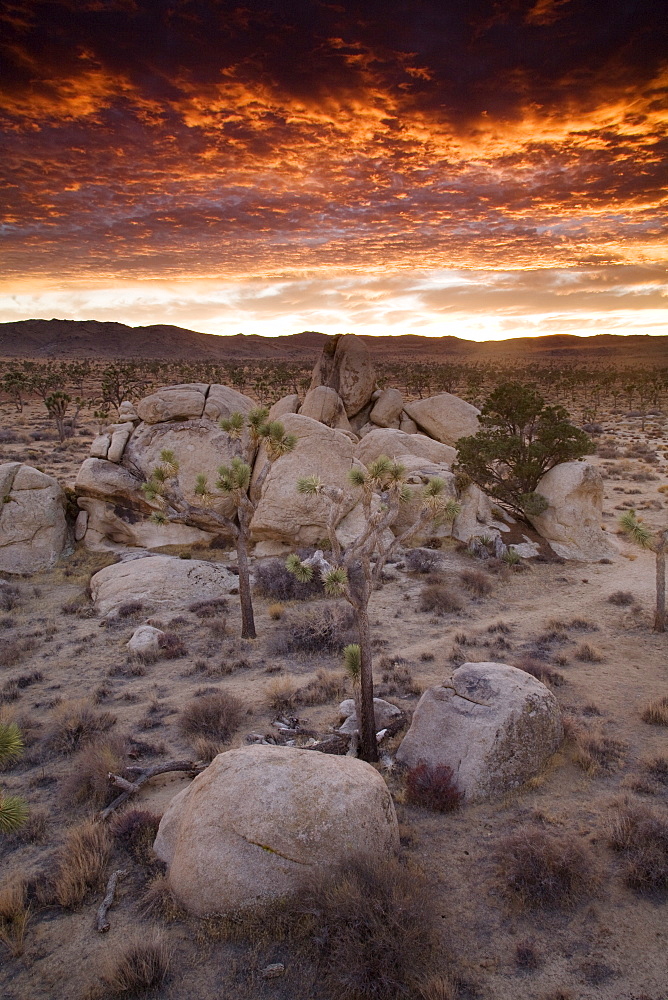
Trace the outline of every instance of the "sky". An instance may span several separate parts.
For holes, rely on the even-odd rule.
[[[116,320],[134,326],[165,322],[208,333],[277,336],[309,329],[332,333],[453,335],[476,341],[559,333],[665,334],[668,315],[666,184],[668,177],[668,20],[663,0],[395,0],[352,2],[149,0],[0,0],[0,321],[41,318]]]

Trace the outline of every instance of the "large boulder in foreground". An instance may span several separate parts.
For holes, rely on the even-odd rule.
[[[436,686],[425,691],[416,708],[410,728],[397,753],[397,759],[412,768],[422,761],[435,766],[445,765],[451,768],[456,782],[467,801],[478,801],[502,794],[521,785],[539,772],[563,740],[563,730],[558,702],[548,688],[529,674],[512,666],[494,662],[464,663],[453,673],[452,686]]]
[[[312,545],[319,539],[326,537],[330,506],[324,498],[304,496],[297,492],[298,478],[317,475],[324,484],[346,488],[348,472],[356,463],[353,456],[354,445],[346,434],[300,414],[286,414],[282,419],[286,432],[297,435],[297,443],[293,451],[281,457],[273,463],[263,486],[261,497],[251,523],[252,537],[257,541],[274,540],[293,545]],[[342,508],[342,518],[356,505],[358,499],[351,491],[349,501]],[[255,468],[255,478],[263,465],[263,449],[261,446]]]
[[[172,799],[160,823],[154,847],[158,857],[168,865],[168,882],[177,899],[191,912],[200,915],[229,912],[298,891],[317,873],[357,857],[376,858],[394,851],[398,845],[397,822],[391,796],[382,778],[370,765],[353,758],[328,755],[304,749],[256,745],[220,754],[189,786]]]
[[[336,391],[342,400],[348,417],[352,417],[365,407],[370,400],[375,387],[375,371],[370,350],[362,340],[353,334],[336,336],[327,342],[313,372],[310,391],[319,386],[326,386]]]
[[[478,418],[480,411],[473,405],[450,393],[445,392],[427,398],[414,401],[405,404],[404,410],[426,434],[447,445],[454,446],[460,437],[475,435],[480,429]]]
[[[51,567],[61,554],[67,541],[67,528],[65,514],[65,495],[56,479],[28,465],[14,462],[0,465],[0,570],[11,573],[33,573]]]
[[[589,463],[575,461],[557,465],[543,476],[535,490],[548,501],[548,507],[542,514],[530,518],[531,522],[540,535],[544,537],[555,553],[565,559],[584,561],[592,561],[611,557],[616,551],[612,542],[601,526],[603,499],[603,481],[597,469]]]
[[[173,612],[186,609],[194,602],[220,598],[238,589],[238,578],[219,564],[198,560],[183,560],[173,556],[155,555],[118,563],[105,567],[93,576],[90,583],[91,594],[96,610],[105,616],[115,613],[121,605],[130,602],[139,602],[147,606],[147,610],[162,610]]]

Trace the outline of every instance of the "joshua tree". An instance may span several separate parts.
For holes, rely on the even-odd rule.
[[[366,469],[354,468],[349,472],[349,484],[361,492],[364,526],[359,536],[343,549],[336,535],[336,526],[341,518],[347,498],[343,488],[323,484],[316,475],[298,480],[297,489],[301,494],[324,497],[330,506],[327,530],[332,553],[326,559],[320,550],[303,562],[296,554],[289,556],[286,564],[299,580],[309,581],[316,570],[320,573],[327,595],[344,597],[352,607],[359,640],[359,654],[349,646],[346,655],[346,666],[353,679],[356,699],[360,701],[358,715],[361,756],[368,761],[378,760],[373,703],[372,656],[368,612],[368,604],[375,585],[380,582],[384,565],[396,550],[430,522],[453,522],[462,507],[454,500],[445,495],[445,481],[432,477],[416,496],[407,485],[405,467],[383,455]],[[418,499],[418,508],[410,525],[385,547],[383,534],[396,522],[402,504]]]
[[[20,797],[6,794],[0,789],[0,833],[11,834],[20,827],[25,820],[27,813],[26,805]],[[0,766],[19,757],[23,750],[23,743],[20,732],[15,723],[0,723]]]
[[[654,630],[658,632],[664,632],[666,619],[666,585],[665,556],[668,545],[668,528],[658,530],[655,534],[637,517],[635,510],[630,510],[621,516],[619,523],[622,531],[635,543],[641,547],[653,551],[656,556],[656,606],[654,624]]]
[[[265,481],[273,461],[292,450],[296,443],[296,437],[287,433],[280,422],[267,422],[268,409],[256,409],[246,415],[235,413],[228,419],[221,420],[220,425],[236,443],[241,453],[232,458],[229,465],[220,465],[214,490],[210,489],[204,473],[197,476],[194,492],[196,500],[192,503],[185,495],[178,482],[179,464],[173,452],[166,450],[161,451],[161,465],[156,468],[142,488],[149,502],[157,502],[158,508],[152,516],[157,523],[180,523],[210,531],[223,531],[234,539],[238,558],[239,588],[242,622],[242,638],[256,638],[248,561],[250,526]],[[212,508],[215,500],[222,497],[232,499],[235,509],[234,517],[228,517]],[[259,444],[262,444],[266,458],[258,476],[252,483],[252,460]]]

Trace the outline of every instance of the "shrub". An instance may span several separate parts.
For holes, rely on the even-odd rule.
[[[224,612],[228,610],[228,601],[224,598],[218,598],[199,601],[189,605],[188,610],[201,619],[206,619],[220,616]]]
[[[169,885],[167,878],[163,875],[159,875],[152,879],[139,903],[140,912],[146,916],[159,918],[169,922],[184,916],[184,911],[176,900]]]
[[[379,666],[381,673],[382,688],[378,692],[384,696],[411,697],[422,695],[422,685],[415,681],[406,661],[401,658],[393,659],[382,657]],[[423,653],[421,659],[428,662],[434,659],[433,655]]]
[[[493,591],[493,586],[487,574],[478,570],[466,570],[460,574],[460,578],[465,588],[472,594],[478,597],[488,596]]]
[[[457,787],[452,769],[445,765],[430,765],[422,761],[406,773],[406,798],[409,803],[440,812],[451,812],[459,808],[463,799],[463,792]]]
[[[113,994],[134,996],[138,993],[161,988],[167,980],[171,962],[171,951],[161,936],[155,933],[149,936],[143,935],[125,946],[117,956],[109,960],[103,977],[109,991]]]
[[[181,732],[188,737],[202,737],[226,743],[239,726],[244,713],[244,708],[240,701],[232,695],[222,691],[216,692],[195,698],[182,712],[179,721]]]
[[[625,880],[630,887],[642,893],[665,892],[668,888],[668,819],[665,814],[661,814],[644,806],[626,806],[620,809],[611,826],[608,842],[612,849],[622,854]]]
[[[152,859],[152,846],[156,836],[161,817],[147,810],[135,809],[131,808],[115,816],[110,825],[111,832],[115,840],[139,863],[146,863]]]
[[[550,668],[540,661],[529,657],[523,657],[516,664],[518,668],[530,674],[543,683],[558,686],[562,685],[565,681],[564,675]]]
[[[94,740],[80,749],[73,758],[71,769],[63,784],[63,796],[67,802],[78,803],[86,802],[98,808],[106,805],[117,793],[108,779],[109,772],[123,774],[125,766],[126,745],[121,737],[107,737]]]
[[[644,768],[655,780],[664,785],[668,785],[668,756],[657,756],[644,762]]]
[[[440,553],[432,549],[422,548],[416,548],[408,551],[405,556],[405,563],[407,571],[416,574],[426,574],[434,571],[442,564],[442,557]]]
[[[281,677],[272,682],[267,689],[267,699],[270,708],[275,711],[283,712],[295,709],[299,705],[298,694],[298,689],[295,683],[292,679],[285,677]]]
[[[316,677],[297,690],[296,695],[299,704],[308,706],[323,704],[335,700],[340,701],[345,695],[345,677],[341,674],[330,672],[321,669],[317,671]]]
[[[549,909],[573,906],[589,895],[598,886],[599,876],[595,860],[590,849],[572,835],[550,833],[536,827],[528,826],[502,840],[499,844],[495,859],[496,873],[504,893],[512,900],[528,908],[539,907]]]
[[[122,619],[135,617],[143,612],[144,606],[141,601],[133,600],[135,601],[129,601],[122,604],[118,607],[117,613],[117,617]]]
[[[85,700],[62,703],[56,707],[53,718],[45,736],[45,747],[53,752],[69,754],[73,753],[83,745],[110,729],[116,723],[116,716],[109,712],[97,713]]]
[[[160,655],[165,659],[175,659],[187,655],[187,649],[181,638],[175,632],[164,632],[158,638],[158,646],[160,650]]]
[[[11,956],[15,958],[23,955],[25,933],[30,911],[26,904],[26,892],[24,883],[20,881],[14,881],[0,888],[0,941],[9,951]]]
[[[4,581],[0,580],[0,611],[6,612],[14,609],[20,602],[20,592],[19,588]]]
[[[277,558],[263,561],[256,566],[255,573],[255,591],[262,597],[278,601],[307,600],[324,595],[324,586],[319,574],[314,574],[313,579],[307,582],[301,582],[287,569],[284,561]],[[298,554],[302,559],[307,558],[315,550],[301,550]]]
[[[347,604],[331,602],[319,602],[314,607],[302,609],[293,609],[270,643],[271,652],[281,655],[296,653],[315,654],[340,653],[344,646],[354,640],[352,611]]]
[[[70,829],[67,833],[64,845],[58,853],[52,887],[54,901],[64,907],[73,909],[82,904],[89,890],[98,890],[102,888],[104,870],[111,854],[112,842],[108,829],[100,824],[92,821],[88,821]]]
[[[607,599],[609,603],[618,606],[628,606],[634,604],[635,600],[633,593],[626,591],[619,590],[610,594]]]
[[[518,967],[525,970],[535,970],[540,966],[541,962],[540,956],[532,940],[524,940],[517,943],[515,950],[515,960]]]
[[[643,710],[641,714],[641,720],[648,724],[668,726],[668,695],[651,701]]]
[[[445,585],[439,584],[428,584],[422,588],[419,598],[419,605],[421,611],[434,613],[438,615],[443,615],[460,611],[463,608],[464,604],[460,597],[452,593]]]
[[[602,662],[604,658],[599,650],[587,642],[581,644],[575,649],[573,654],[575,658],[581,662],[594,663],[598,663]]]

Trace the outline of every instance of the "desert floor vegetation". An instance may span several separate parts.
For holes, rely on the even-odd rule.
[[[481,561],[452,541],[402,554],[371,598],[369,611],[376,695],[397,704],[409,721],[423,689],[447,679],[458,662],[495,660],[516,665],[549,685],[565,712],[568,739],[545,772],[527,786],[498,800],[441,811],[406,795],[406,775],[382,770],[396,799],[404,847],[390,874],[343,872],[328,892],[320,884],[307,894],[236,923],[192,921],[179,908],[150,849],[157,822],[172,796],[192,780],[181,772],[155,777],[104,823],[98,813],[116,794],[107,779],[173,759],[205,763],[218,752],[246,745],[247,738],[281,739],[278,717],[298,720],[301,741],[332,734],[340,722],[338,703],[353,692],[342,671],[341,649],[355,640],[348,606],[294,580],[280,561],[252,559],[257,640],[242,640],[236,599],[203,601],[178,614],[130,602],[104,624],[86,592],[91,574],[114,558],[77,549],[52,570],[27,578],[7,578],[0,590],[0,722],[18,724],[25,747],[21,757],[3,764],[0,788],[26,802],[29,816],[21,827],[0,837],[0,993],[33,1000],[141,995],[177,1000],[187,996],[249,1000],[366,1000],[463,1000],[555,1000],[664,1000],[667,992],[666,876],[668,667],[664,637],[653,633],[654,559],[619,538],[619,557],[598,564],[565,563],[546,554],[519,574],[493,558]],[[655,528],[666,520],[666,420],[599,414],[606,442],[592,459],[605,474],[604,522],[614,534],[620,511],[634,508]],[[15,434],[0,439],[2,460],[29,460],[70,486],[96,429],[83,413],[77,435],[60,446],[47,420],[0,403],[3,425]],[[147,620],[176,638],[155,662],[132,662],[125,645],[136,627]],[[94,931],[95,914],[114,871],[121,871],[107,935]],[[235,566],[229,547],[182,552]],[[383,745],[393,755],[402,733]],[[272,979],[264,970],[278,964],[284,969]]]

